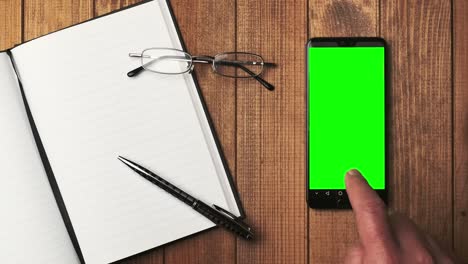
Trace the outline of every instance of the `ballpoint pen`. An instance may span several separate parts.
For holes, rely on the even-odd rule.
[[[170,183],[154,173],[138,164],[119,155],[118,159],[141,176],[152,183],[169,193],[192,208],[196,211],[210,220],[217,225],[225,228],[247,240],[253,239],[254,235],[251,228],[246,225],[242,220],[228,211],[216,205],[210,206],[203,202],[197,199]]]

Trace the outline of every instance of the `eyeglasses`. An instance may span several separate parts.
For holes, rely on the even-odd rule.
[[[276,66],[276,64],[264,61],[262,57],[256,54],[241,52],[233,52],[221,53],[214,56],[193,56],[181,50],[169,48],[151,48],[143,50],[141,53],[129,53],[129,57],[136,57],[141,58],[141,66],[127,73],[127,77],[134,77],[141,73],[144,69],[155,73],[172,75],[188,73],[192,72],[194,63],[211,64],[213,71],[218,74],[226,77],[237,78],[254,78],[270,91],[274,90],[274,86],[259,76],[263,71],[265,66],[269,67]]]

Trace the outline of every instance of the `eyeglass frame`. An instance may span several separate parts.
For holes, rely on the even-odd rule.
[[[227,52],[219,53],[214,56],[193,56],[187,52],[179,49],[171,48],[148,48],[139,53],[129,53],[128,55],[131,57],[138,57],[142,59],[142,65],[128,72],[127,75],[129,77],[134,77],[141,73],[144,69],[155,73],[171,75],[177,75],[187,73],[191,74],[194,68],[194,63],[211,64],[213,72],[219,75],[230,78],[254,78],[270,91],[274,91],[274,86],[259,76],[263,73],[263,71],[265,66],[271,67],[275,67],[277,65],[274,63],[264,61],[263,57],[257,54],[245,52]],[[161,72],[150,69],[144,67],[143,59],[143,55],[146,51],[155,49],[162,50],[170,50],[184,53],[188,57],[187,59],[190,63],[185,71],[176,73]],[[251,76],[236,76],[226,75],[221,73],[216,70],[215,63],[215,57],[222,55],[227,55],[229,54],[239,54],[252,55],[260,58],[261,60],[262,70],[257,74],[256,74],[246,67],[240,64],[236,64],[232,65],[238,67]]]

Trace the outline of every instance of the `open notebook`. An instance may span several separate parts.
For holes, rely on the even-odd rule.
[[[215,226],[211,222],[130,170],[117,159],[117,155],[123,155],[154,171],[201,200],[219,205],[241,217],[243,213],[194,77],[190,74],[169,76],[146,72],[135,78],[127,78],[126,73],[139,65],[139,60],[127,56],[131,52],[139,52],[148,47],[184,48],[168,3],[164,1],[150,1],[35,39],[0,54],[0,163],[2,168],[0,190],[0,208],[2,215],[0,222],[0,258],[2,263],[110,263]]]

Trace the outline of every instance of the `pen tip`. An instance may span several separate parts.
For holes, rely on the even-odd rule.
[[[132,167],[132,162],[129,160],[119,155],[118,157],[118,161],[119,160],[126,165]]]

